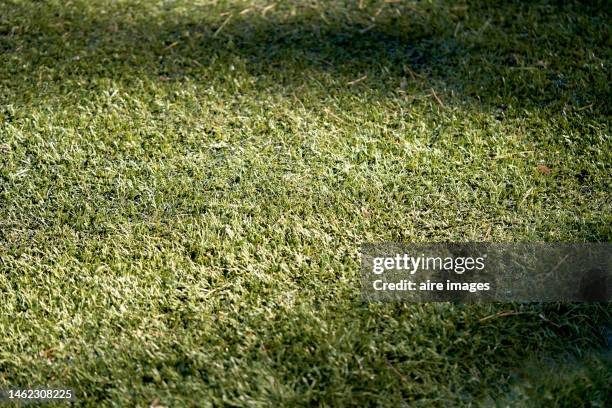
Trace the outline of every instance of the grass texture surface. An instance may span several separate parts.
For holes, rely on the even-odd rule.
[[[366,241],[442,242],[610,241],[612,237],[612,147],[610,138],[611,20],[609,4],[564,2],[328,1],[249,1],[5,0],[0,3],[0,389],[56,384],[75,388],[78,406],[275,406],[604,406],[610,402],[612,310],[608,304],[363,304],[359,291],[359,246]]]

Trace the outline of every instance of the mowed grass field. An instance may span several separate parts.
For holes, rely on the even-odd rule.
[[[609,3],[392,1],[253,1],[3,0],[0,4],[0,389],[54,385],[74,388],[78,406],[230,406],[253,407],[298,406],[605,406],[610,403],[612,310],[608,304],[365,304],[359,294],[359,247],[367,241],[441,242],[610,241],[612,237],[612,146],[610,137],[611,19]]]

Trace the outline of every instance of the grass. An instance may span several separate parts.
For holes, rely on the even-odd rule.
[[[75,388],[79,406],[146,406],[156,399],[165,406],[520,406],[604,406],[609,403],[611,310],[609,304],[363,304],[359,292],[359,244],[369,241],[611,241],[612,233],[610,110],[611,17],[606,3],[548,2],[335,1],[281,2],[253,1],[33,1],[5,0],[0,7],[0,388],[58,384]],[[480,321],[505,309],[522,314]]]

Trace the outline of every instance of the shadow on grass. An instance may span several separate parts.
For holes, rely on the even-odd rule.
[[[364,8],[339,4],[262,7],[244,5],[207,6],[189,5],[165,6],[118,4],[71,4],[10,2],[0,7],[0,48],[4,54],[2,85],[9,102],[27,97],[36,82],[38,89],[30,96],[34,99],[42,86],[72,81],[85,88],[101,78],[118,81],[127,86],[140,79],[163,83],[189,80],[232,93],[259,92],[300,93],[318,89],[328,96],[343,92],[370,92],[376,96],[397,95],[430,95],[434,103],[465,101],[485,107],[552,108],[559,111],[567,106],[607,110],[609,75],[604,68],[609,59],[610,15],[605,5],[572,3],[561,5],[537,2],[525,4],[416,4],[375,2]]]
[[[322,311],[317,316],[310,310],[284,310],[272,319],[246,313],[240,317],[240,326],[216,325],[203,333],[198,319],[168,326],[171,335],[158,337],[157,343],[166,353],[150,354],[137,342],[128,344],[134,349],[121,349],[106,343],[98,355],[80,356],[87,372],[100,372],[114,359],[119,362],[129,354],[130,360],[115,370],[115,376],[101,379],[107,390],[94,392],[90,397],[101,402],[109,398],[108,391],[123,386],[116,380],[129,378],[133,387],[138,389],[155,381],[150,373],[162,372],[161,381],[175,380],[177,385],[172,391],[179,399],[210,397],[196,394],[208,391],[216,397],[237,401],[266,395],[267,399],[283,405],[332,405],[369,406],[382,402],[390,406],[399,406],[403,403],[432,406],[461,406],[480,401],[491,402],[503,397],[509,402],[529,400],[545,403],[550,391],[562,391],[562,399],[587,401],[596,405],[603,400],[607,375],[605,364],[609,359],[598,331],[599,322],[609,316],[604,307],[565,305],[522,305],[520,315],[481,322],[479,318],[496,311],[497,307],[434,304],[424,305],[354,305]],[[170,346],[175,335],[192,343]],[[545,379],[537,375],[538,368],[548,374]],[[193,350],[207,350],[195,358]],[[554,373],[557,366],[563,367],[564,373]],[[237,357],[231,359],[221,358],[229,353]],[[584,363],[575,358],[587,354]],[[547,364],[535,366],[545,359]]]

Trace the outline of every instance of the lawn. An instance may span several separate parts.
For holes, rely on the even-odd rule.
[[[562,241],[612,241],[612,145],[610,134],[612,22],[609,3],[398,1],[57,0],[39,1],[4,0],[0,2],[0,389],[54,385],[74,388],[78,406],[229,406],[252,407],[309,406],[607,406],[612,378],[612,309],[609,304],[389,304],[361,302],[358,248],[365,242]]]

